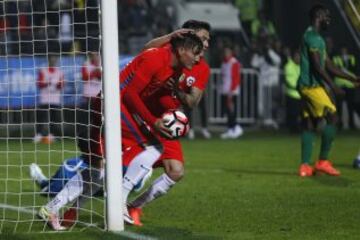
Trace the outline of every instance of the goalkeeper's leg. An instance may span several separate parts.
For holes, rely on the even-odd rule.
[[[161,155],[161,150],[160,146],[148,146],[144,148],[139,146],[133,146],[123,152],[123,162],[127,168],[127,170],[123,179],[123,189],[124,221],[129,224],[133,224],[133,221],[129,215],[126,206],[127,198],[129,194],[140,181],[147,175],[152,171],[152,166]],[[72,208],[71,208],[64,213],[64,218],[63,225],[67,227],[72,226],[75,222],[77,218],[77,209],[81,208],[84,204],[87,199],[88,194],[85,194],[85,188],[84,190],[84,194],[77,199],[79,200],[75,202]],[[89,194],[94,194],[97,192],[92,189],[93,192]]]
[[[81,174],[77,174],[71,178],[60,192],[49,202],[41,208],[38,215],[43,219],[48,222],[49,226],[55,230],[62,230],[60,227],[58,214],[60,209],[72,201],[77,200],[84,202],[95,193],[102,187],[102,180],[103,176],[102,171],[96,168],[89,168],[82,170]]]

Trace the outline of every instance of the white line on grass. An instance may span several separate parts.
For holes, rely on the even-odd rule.
[[[17,211],[25,213],[28,213],[34,215],[36,214],[36,211],[35,210],[22,207],[15,206],[11,205],[4,204],[0,204],[0,208],[1,208]]]
[[[142,240],[157,240],[157,238],[155,238],[148,236],[131,232],[123,231],[124,232],[119,232],[115,234],[120,235],[131,239]],[[37,213],[38,212],[32,209],[21,207],[5,204],[1,204],[0,202],[0,208],[7,209],[24,213],[27,213],[32,215],[36,215]],[[91,224],[83,222],[78,222],[78,224],[83,225],[87,227],[95,227],[98,225],[96,224]]]
[[[125,231],[117,233],[116,234],[132,239],[141,240],[157,240],[157,238],[152,237],[141,234]]]

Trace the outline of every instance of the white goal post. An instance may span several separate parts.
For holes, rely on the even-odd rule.
[[[70,179],[84,173],[82,180],[85,184],[80,187],[74,184],[68,192],[74,193],[75,197],[61,198],[72,200],[60,202],[58,212],[61,219],[76,208],[74,215],[68,218],[73,225],[69,226],[67,231],[82,231],[88,228],[117,232],[124,231],[122,195],[122,159],[121,143],[119,63],[117,0],[0,0],[0,240],[1,234],[47,232],[54,231],[47,225],[46,217],[39,218],[37,214],[49,204],[54,197]],[[99,96],[101,91],[102,114],[105,143],[104,149],[96,149],[96,154],[105,154],[105,171],[104,178],[96,171],[97,179],[90,184],[86,181],[91,178],[84,169],[89,167],[89,151],[93,144],[100,146],[98,137],[92,137],[92,130],[103,130],[98,121],[99,111],[91,106]],[[82,198],[75,201],[77,192],[83,192]],[[105,192],[98,191],[102,186]],[[86,191],[79,190],[89,186]]]
[[[117,0],[101,0],[101,7],[102,31],[101,39],[102,45],[103,77],[103,89],[106,96],[104,99],[105,117],[105,133],[106,173],[106,207],[107,229],[111,231],[122,231],[124,228],[121,190],[122,184],[121,142],[120,115],[120,99],[119,95],[120,91],[119,80],[119,63],[117,11]]]

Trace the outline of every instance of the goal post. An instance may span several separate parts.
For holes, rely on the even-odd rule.
[[[120,99],[119,95],[120,91],[119,80],[119,61],[117,11],[117,0],[101,0],[101,21],[102,31],[101,36],[102,52],[103,74],[103,87],[105,98],[104,97],[105,123],[105,149],[106,159],[105,163],[106,169],[106,228],[110,231],[122,231],[124,228],[122,209],[122,196],[121,192],[122,186],[121,140],[120,117]]]
[[[122,164],[120,110],[119,62],[117,0],[55,1],[6,0],[0,2],[0,236],[4,233],[28,233],[53,231],[47,224],[46,219],[36,217],[40,210],[46,206],[71,178],[76,177],[85,169],[89,167],[87,155],[91,154],[92,144],[100,147],[98,136],[92,139],[92,130],[105,130],[105,145],[104,149],[105,175],[101,179],[96,173],[96,180],[85,186],[94,186],[95,194],[84,191],[79,201],[75,200],[81,186],[73,184],[68,192],[74,193],[74,198],[59,207],[58,211],[60,219],[76,208],[75,216],[71,219],[74,223],[67,231],[80,231],[89,228],[118,232],[124,230],[122,195]],[[95,116],[99,115],[98,109],[90,107],[101,91],[102,117],[101,127]],[[77,182],[89,181],[90,175]],[[104,188],[104,195],[97,189]]]

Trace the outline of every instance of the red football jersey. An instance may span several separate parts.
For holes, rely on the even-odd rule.
[[[161,48],[155,48],[149,49],[141,53],[130,62],[120,74],[120,85],[122,102],[128,109],[132,113],[136,113],[146,122],[151,126],[153,125],[156,119],[150,111],[149,111],[144,104],[144,99],[151,95],[164,85],[165,82],[174,74],[174,70],[171,66],[171,52],[172,50],[170,46],[166,46]],[[145,98],[141,99],[140,96],[144,96]]]
[[[173,92],[169,89],[162,87],[155,92],[151,95],[146,96],[142,96],[145,101],[144,101],[149,109],[155,116],[159,117],[165,112],[170,109],[177,109],[181,106],[181,102],[177,98]],[[206,61],[202,58],[191,70],[184,68],[182,73],[186,76],[179,82],[179,87],[183,92],[189,93],[192,87],[196,87],[201,90],[205,90],[209,79],[210,73],[210,69]]]

